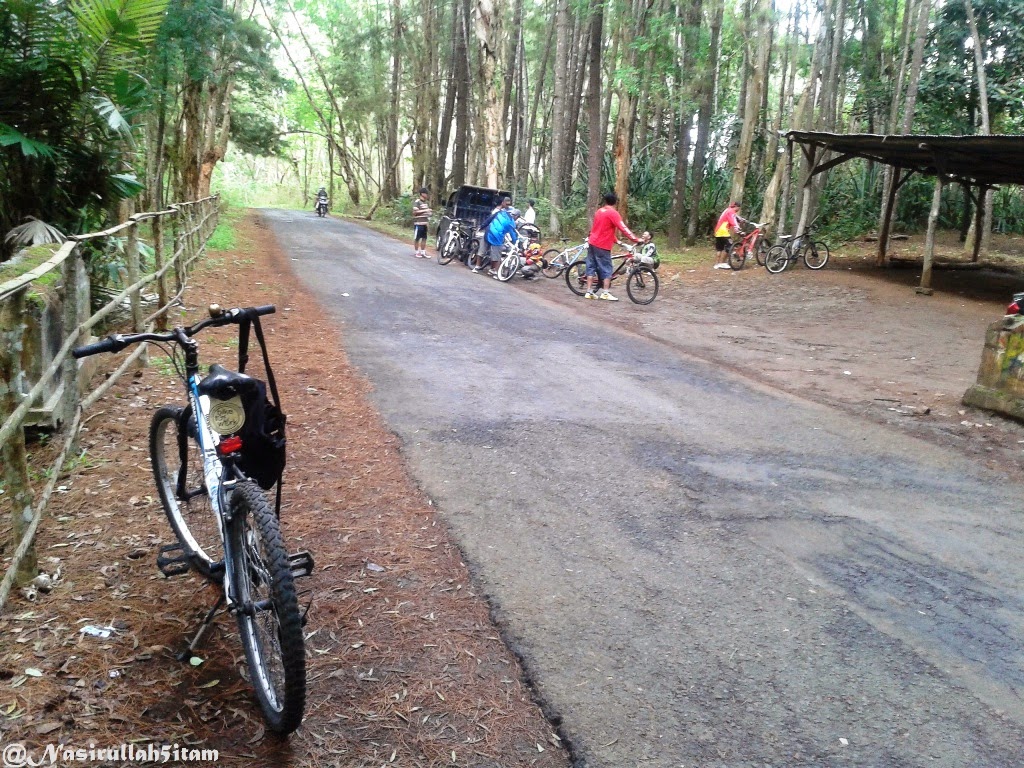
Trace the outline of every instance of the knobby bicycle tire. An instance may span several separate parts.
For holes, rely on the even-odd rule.
[[[627,279],[626,286],[627,294],[633,303],[644,305],[652,303],[658,295],[659,287],[659,279],[655,271],[644,264],[633,268]]]
[[[767,254],[770,248],[764,238],[758,240],[757,248],[755,250],[755,256],[758,266],[765,266]]]
[[[195,423],[191,415],[191,407],[163,406],[154,414],[150,429],[150,458],[159,497],[169,523],[191,564],[202,576],[211,577],[213,563],[221,561],[223,554],[223,542],[206,487],[202,457],[195,431]],[[179,495],[178,486],[183,470],[184,474],[183,494]]]
[[[506,282],[512,278],[520,268],[520,260],[518,252],[513,252],[506,255],[499,264],[497,271],[497,277],[499,281]]]
[[[542,259],[544,263],[542,267],[542,272],[545,277],[552,279],[556,278],[561,275],[565,268],[565,259],[564,252],[556,248],[550,248],[542,254]]]
[[[301,616],[287,553],[282,541],[278,521],[267,499],[255,483],[247,481],[238,484],[230,498],[232,517],[229,530],[233,584],[239,608],[236,617],[252,683],[269,729],[281,734],[291,733],[301,724],[304,711],[306,688],[305,655]]]
[[[830,255],[828,247],[826,243],[819,241],[810,242],[803,252],[803,260],[806,267],[813,270],[817,270],[823,268],[827,263]]]
[[[746,260],[745,253],[745,249],[743,243],[729,246],[727,253],[727,262],[731,269],[736,270],[740,270],[744,265]]]
[[[445,265],[451,262],[457,255],[461,245],[461,238],[457,235],[453,235],[449,234],[443,247],[438,251],[437,258],[437,263],[441,265]]]
[[[567,286],[572,292],[578,296],[584,296],[587,290],[586,265],[584,261],[577,261],[567,267],[564,273]]]
[[[790,261],[789,254],[787,250],[783,245],[774,246],[769,250],[765,260],[765,267],[767,271],[773,274],[778,274],[785,270]]]

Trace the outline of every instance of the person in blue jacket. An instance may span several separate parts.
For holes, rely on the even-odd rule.
[[[472,272],[480,272],[484,265],[488,265],[487,273],[497,279],[496,265],[502,260],[501,252],[507,235],[514,243],[518,237],[514,216],[511,215],[511,197],[504,197],[499,206],[484,223],[485,234],[484,241],[481,246],[482,263],[473,267]]]

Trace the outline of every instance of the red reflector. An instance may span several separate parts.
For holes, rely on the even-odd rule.
[[[233,453],[240,451],[242,447],[242,438],[236,435],[227,437],[221,440],[218,446],[218,452],[222,455]]]
[[[1012,302],[1007,308],[1005,314],[1009,315],[1018,314],[1020,311],[1019,305],[1015,302]]]

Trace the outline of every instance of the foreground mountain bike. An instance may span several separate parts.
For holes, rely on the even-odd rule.
[[[150,431],[150,455],[159,497],[179,543],[162,547],[156,564],[166,576],[182,575],[192,569],[222,587],[222,594],[179,659],[188,660],[219,611],[228,610],[236,619],[252,683],[269,728],[281,734],[291,733],[301,724],[305,705],[306,683],[303,626],[306,614],[299,608],[294,579],[311,574],[314,562],[307,551],[288,555],[279,527],[281,481],[284,465],[284,420],[258,317],[275,312],[274,306],[224,310],[211,304],[210,317],[189,327],[177,327],[166,333],[115,334],[72,351],[75,358],[121,350],[135,343],[152,342],[166,350],[185,387],[187,406],[161,406],[154,415]],[[207,376],[200,379],[198,344],[192,337],[204,328],[228,325],[239,325],[239,373],[213,363]],[[261,348],[273,401],[269,401],[264,383],[245,374],[250,327],[254,330]],[[277,486],[276,510],[263,492]]]

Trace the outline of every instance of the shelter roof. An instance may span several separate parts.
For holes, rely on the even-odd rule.
[[[801,144],[806,152],[809,147],[827,150],[841,155],[815,167],[818,173],[848,159],[859,157],[929,175],[940,175],[973,185],[990,187],[1001,184],[1024,185],[1024,135],[981,135],[959,136],[847,134],[798,131],[790,131],[784,135],[789,140]]]

